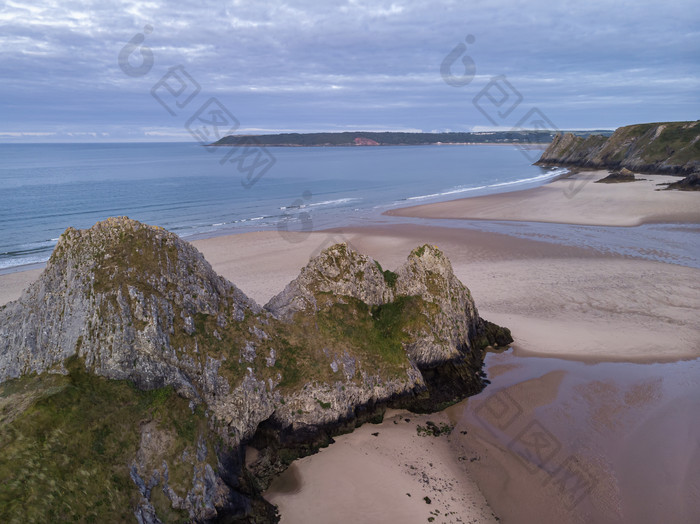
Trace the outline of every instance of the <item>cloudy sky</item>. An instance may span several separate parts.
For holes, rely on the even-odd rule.
[[[459,131],[543,127],[566,129],[613,128],[630,123],[700,118],[700,3],[695,0],[675,0],[671,2],[579,0],[575,2],[484,0],[435,1],[347,0],[337,1],[143,0],[3,0],[0,9],[0,142],[53,141],[193,140],[200,117],[221,123],[214,131],[256,132],[371,130]]]

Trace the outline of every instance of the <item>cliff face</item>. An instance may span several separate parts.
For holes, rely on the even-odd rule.
[[[587,138],[577,137],[571,134],[557,135],[536,164],[541,165],[554,165],[612,169],[626,168],[638,172],[684,174],[700,169],[700,121],[692,122],[675,122],[632,125],[619,128],[608,138],[593,134]]]
[[[130,405],[142,406],[128,416],[121,405],[104,407],[106,413],[116,409],[114,419],[133,417],[132,433],[141,436],[132,445],[119,448],[130,457],[127,464],[114,465],[128,479],[138,501],[131,506],[141,522],[158,522],[164,511],[179,511],[196,520],[251,513],[259,503],[242,467],[242,446],[253,438],[271,445],[254,470],[260,480],[286,466],[276,451],[292,442],[299,446],[344,424],[353,424],[362,410],[396,402],[411,405],[412,398],[429,407],[478,391],[483,386],[479,373],[484,345],[510,343],[510,332],[481,320],[467,288],[454,276],[450,263],[436,247],[424,246],[413,251],[398,272],[384,271],[377,262],[340,244],[326,250],[308,264],[287,288],[262,308],[231,283],[217,275],[196,249],[165,230],[123,218],[110,219],[82,232],[70,228],[62,236],[42,276],[18,300],[0,309],[0,381],[11,385],[0,391],[0,402],[18,403],[15,384],[41,392],[23,397],[27,409],[49,395],[68,395],[67,382],[57,389],[42,389],[54,372],[84,384],[98,379],[87,389],[96,399],[115,380],[128,380],[141,390],[164,391],[173,406],[183,397],[192,413],[183,415],[193,429],[185,431],[152,401],[134,400]],[[27,424],[25,431],[36,431],[22,409],[2,424]],[[270,440],[270,429],[287,440]],[[90,432],[84,435],[88,447],[95,445]],[[187,470],[176,484],[173,472]],[[98,424],[77,419],[74,426]],[[39,373],[38,378],[11,379]],[[6,430],[0,423],[0,441]],[[117,431],[109,425],[107,435]]]
[[[204,316],[215,316],[222,326],[260,311],[259,307],[232,284],[218,276],[195,248],[162,229],[149,227],[128,219],[109,219],[88,230],[80,231],[70,228],[62,235],[44,272],[19,300],[0,310],[0,381],[30,373],[42,373],[74,355],[84,358],[87,368],[96,374],[114,379],[128,379],[147,389],[172,385],[185,397],[196,397],[199,389],[212,389],[213,385],[205,383],[196,388],[187,378],[202,373],[208,363],[201,358],[195,359],[197,320]]]
[[[355,138],[353,142],[355,145],[362,146],[376,146],[381,145],[376,141],[368,138],[358,137],[356,138]]]

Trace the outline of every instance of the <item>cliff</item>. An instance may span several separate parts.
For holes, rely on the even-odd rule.
[[[141,522],[204,521],[216,518],[274,520],[274,511],[257,495],[270,479],[293,459],[328,443],[333,435],[381,414],[386,405],[432,410],[484,388],[480,371],[484,346],[510,343],[510,332],[480,319],[469,290],[456,278],[446,257],[432,245],[416,248],[397,272],[385,271],[377,262],[340,244],[325,250],[263,308],[214,271],[200,253],[174,234],[124,218],[110,219],[84,231],[68,229],[62,236],[43,274],[17,301],[0,308],[0,470],[0,513],[4,520],[72,520],[77,517],[105,521],[117,515]],[[243,464],[244,447],[252,442],[262,453],[248,471]]]
[[[639,124],[619,128],[608,138],[594,134],[586,138],[567,134],[557,135],[536,164],[546,166],[571,166],[589,168],[618,169],[625,168],[636,172],[682,174],[687,174],[700,169],[700,121]]]
[[[358,146],[376,146],[380,145],[377,141],[367,138],[362,137],[358,137],[354,139],[353,143]]]

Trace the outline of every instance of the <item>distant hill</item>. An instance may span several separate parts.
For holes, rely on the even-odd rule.
[[[214,146],[229,146],[248,145],[252,139],[257,144],[266,146],[295,147],[350,146],[377,146],[454,144],[521,143],[529,144],[536,143],[550,143],[557,133],[553,131],[513,130],[509,131],[477,132],[416,133],[412,132],[368,132],[364,131],[354,132],[296,133],[257,135],[233,135],[227,136],[212,144]],[[586,137],[592,134],[608,136],[613,132],[609,130],[600,130],[596,131],[569,131],[576,136]]]
[[[619,128],[609,137],[597,135],[582,137],[567,133],[557,135],[536,164],[547,166],[551,165],[614,169],[626,168],[635,172],[685,174],[700,170],[700,120],[696,121],[655,123],[631,125]]]

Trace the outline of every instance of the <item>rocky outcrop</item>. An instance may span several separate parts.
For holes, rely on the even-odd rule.
[[[265,309],[271,312],[276,317],[289,322],[300,311],[318,311],[317,295],[333,295],[351,297],[372,306],[390,302],[394,299],[394,290],[388,284],[382,269],[375,261],[350,249],[346,244],[337,244],[326,249],[304,267],[297,278],[290,282],[282,292],[274,297],[265,305]]]
[[[215,454],[198,451],[196,460],[172,457],[147,467],[149,443],[162,428],[147,427],[142,433],[140,450],[131,465],[136,517],[146,523],[159,521],[151,499],[157,484],[174,509],[186,511],[194,521],[218,518],[222,513],[244,515],[259,503],[254,494],[267,477],[288,465],[290,457],[311,452],[334,435],[380,413],[389,404],[432,410],[483,388],[480,371],[484,346],[510,343],[510,332],[480,318],[468,289],[456,278],[446,257],[435,247],[426,245],[414,250],[396,273],[382,269],[379,263],[339,243],[315,257],[283,291],[262,308],[231,283],[216,274],[196,248],[167,231],[124,218],[110,219],[84,231],[69,229],[62,236],[42,276],[18,300],[0,309],[0,382],[36,372],[66,373],[65,359],[77,358],[91,375],[130,381],[145,390],[168,387],[190,401],[190,409],[205,409],[208,428],[222,443]],[[184,461],[193,469],[188,490],[179,495],[168,491],[168,471]],[[261,459],[253,469],[259,479],[251,481],[241,462],[242,447],[253,439],[262,447]]]
[[[125,217],[99,223],[91,229],[81,231],[70,228],[62,235],[42,276],[26,290],[20,300],[7,305],[0,313],[0,381],[25,374],[44,372],[73,355],[83,357],[89,369],[99,375],[115,379],[129,379],[144,389],[172,385],[185,396],[195,398],[199,389],[216,389],[216,385],[201,383],[197,388],[190,380],[196,375],[215,374],[216,361],[193,361],[195,349],[188,338],[195,333],[197,315],[215,316],[221,325],[242,320],[246,314],[258,313],[261,308],[232,284],[215,273],[209,264],[194,247],[161,228],[146,226]]]
[[[700,191],[700,172],[696,172],[689,175],[680,181],[669,184],[665,189],[668,190],[698,191]]]
[[[595,183],[618,183],[633,182],[637,180],[635,177],[634,173],[626,168],[619,171],[615,171],[611,172],[608,176],[596,181]]]
[[[421,313],[431,321],[415,326],[412,330],[412,340],[406,344],[406,349],[411,359],[420,366],[434,366],[459,357],[464,354],[479,351],[476,347],[478,338],[485,328],[469,291],[455,276],[450,262],[437,247],[426,245],[412,251],[406,263],[397,270],[396,295],[420,297]]]
[[[608,138],[598,135],[592,135],[586,138],[577,137],[570,133],[557,135],[536,164],[544,166],[567,166],[600,169],[619,170],[623,167],[635,172],[681,174],[688,174],[700,168],[700,120],[690,122],[677,122],[642,124],[620,127]]]
[[[396,272],[383,270],[379,263],[352,250],[346,244],[339,244],[326,250],[308,264],[297,278],[288,285],[283,292],[271,299],[265,307],[276,317],[291,322],[299,312],[316,314],[327,296],[349,297],[374,307],[411,299],[412,314],[417,321],[403,327],[410,340],[404,341],[404,348],[410,361],[418,366],[435,365],[457,357],[465,351],[472,351],[475,339],[485,330],[483,321],[479,316],[469,291],[455,276],[450,262],[437,247],[426,245],[412,251],[407,260]]]

